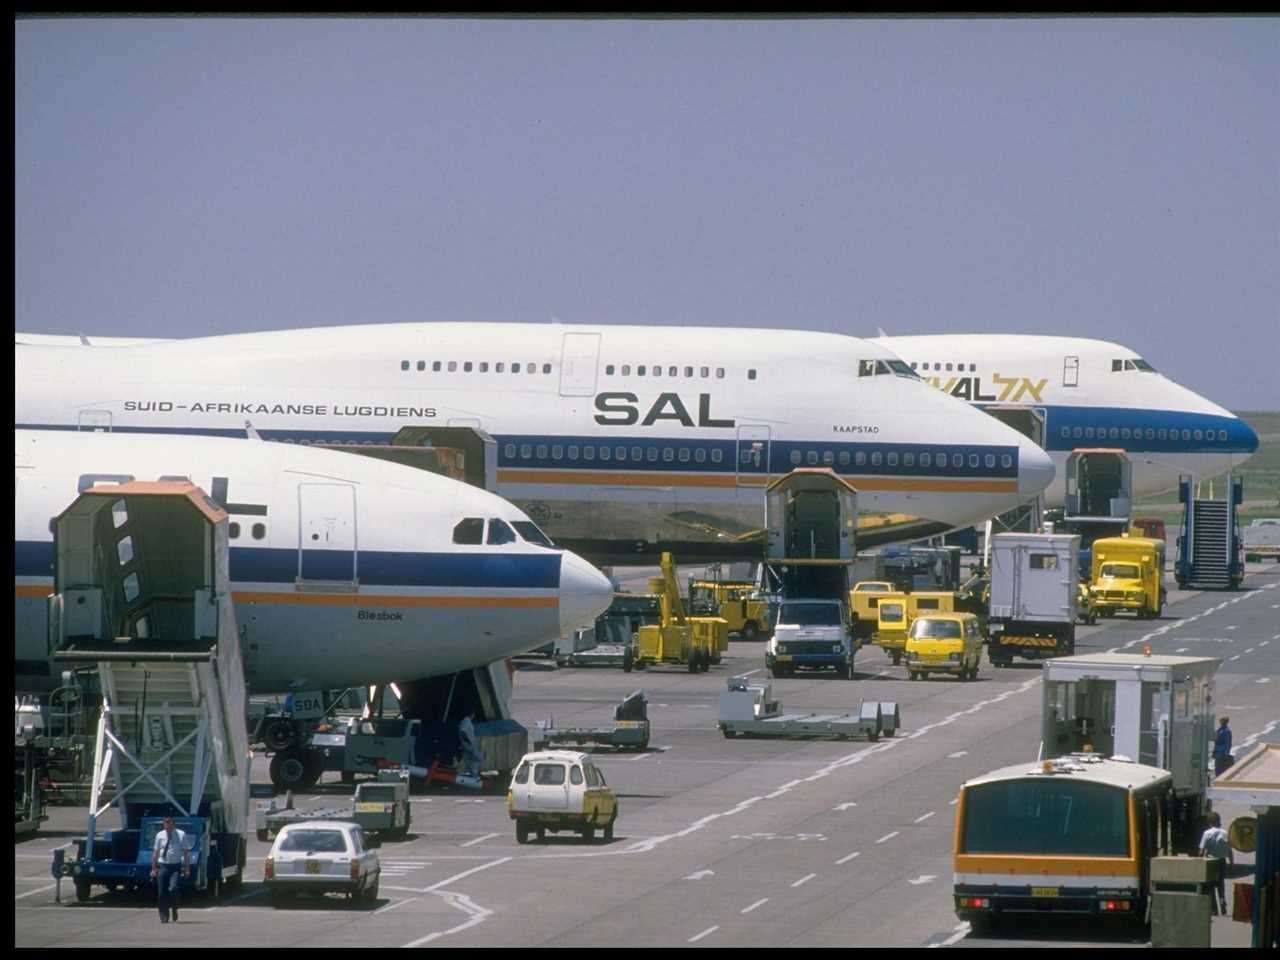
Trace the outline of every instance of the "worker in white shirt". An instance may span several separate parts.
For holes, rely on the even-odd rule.
[[[1205,831],[1200,841],[1199,850],[1201,856],[1222,860],[1217,880],[1211,893],[1214,914],[1226,914],[1225,881],[1225,863],[1233,863],[1233,854],[1227,831],[1221,828],[1221,815],[1214,811],[1210,817],[1210,825]]]
[[[188,877],[190,866],[187,834],[177,828],[174,817],[168,816],[163,819],[162,829],[156,834],[152,854],[151,877],[157,880],[159,909],[161,923],[168,923],[170,919],[177,923],[180,885],[179,868],[182,878]]]

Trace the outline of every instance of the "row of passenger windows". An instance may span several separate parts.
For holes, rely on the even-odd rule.
[[[949,372],[953,371],[953,366],[955,372],[965,372],[966,367],[966,363],[936,362],[924,362],[919,364],[919,369],[926,371],[932,370],[936,372]],[[968,363],[968,372],[976,372],[976,363]],[[912,370],[917,370],[917,362],[912,362],[910,366]]]
[[[531,459],[546,460],[549,456],[551,460],[622,461],[628,460],[628,450],[626,446],[562,444],[523,444],[518,447],[519,459]],[[646,448],[631,446],[629,452],[631,462],[656,461],[688,463],[722,463],[724,459],[723,450],[716,448],[711,449],[683,447],[679,448],[650,446]],[[513,443],[507,443],[504,448],[504,455],[509,462],[517,459],[517,446]],[[748,449],[744,454],[744,460],[752,454]]]
[[[518,459],[608,461],[652,462],[706,463],[719,464],[724,461],[724,453],[721,449],[657,447],[561,444],[522,444],[506,443],[503,453],[509,462]],[[995,454],[934,453],[858,452],[840,451],[792,450],[789,458],[792,465],[855,467],[874,466],[935,467],[946,468],[949,457],[952,468],[994,468],[998,460]],[[740,459],[743,464],[759,465],[758,452],[749,448],[740,450]],[[1007,470],[1013,466],[1012,454],[1004,454],[999,457],[1000,465]]]
[[[431,371],[436,372],[469,372],[489,373],[492,367],[492,372],[501,374],[508,371],[513,374],[537,374],[540,366],[534,362],[511,362],[467,361],[431,361]],[[552,373],[552,363],[542,363],[540,372],[545,375]],[[426,371],[428,361],[418,360],[415,367],[419,371]],[[401,371],[411,370],[411,361],[402,359],[400,366]]]
[[[880,453],[857,452],[852,459],[853,466],[895,466],[914,467],[918,463],[921,468],[946,467],[948,462],[948,453],[939,450],[936,454],[907,452],[900,455],[896,452]],[[994,470],[997,460],[996,454],[969,454],[953,453],[949,455],[952,468],[963,468],[967,462],[969,468],[974,469],[984,466]],[[850,455],[846,450],[835,456],[832,451],[823,451],[821,455],[821,465],[831,466],[837,463],[842,467],[850,465]],[[803,460],[806,465],[819,466],[819,451],[809,450],[803,454]],[[1012,454],[1002,454],[999,459],[1001,466],[1007,470],[1013,466]],[[793,466],[802,465],[802,451],[795,450],[790,453],[790,461]]]
[[[1063,426],[1060,430],[1060,436],[1064,439],[1102,439],[1118,440],[1116,439],[1177,440],[1180,436],[1182,441],[1212,441],[1216,438],[1219,442],[1228,440],[1227,430],[1176,429],[1158,428],[1119,428],[1069,427]]]
[[[539,373],[539,364],[532,362],[446,361],[430,361],[431,372],[495,373],[534,374]],[[622,365],[607,364],[604,373],[609,376],[617,374],[623,376],[635,376],[700,378],[707,379],[712,377],[712,367],[702,367],[652,364]],[[417,371],[426,371],[428,364],[424,359],[415,362],[403,359],[400,363],[400,371],[408,371],[415,367]],[[722,366],[713,369],[715,379],[725,379],[726,371]],[[552,363],[541,363],[541,374],[551,374],[553,367]],[[757,380],[757,370],[750,367],[747,371],[747,380]]]

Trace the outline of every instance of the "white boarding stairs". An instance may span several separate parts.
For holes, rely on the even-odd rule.
[[[1212,588],[1228,588],[1231,584],[1230,570],[1229,535],[1228,525],[1231,521],[1230,502],[1225,500],[1198,500],[1193,502],[1194,520],[1191,531],[1193,539],[1191,547],[1191,575],[1187,580]]]

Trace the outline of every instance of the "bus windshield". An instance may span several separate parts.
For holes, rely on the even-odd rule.
[[[1121,579],[1137,579],[1139,576],[1138,565],[1129,563],[1107,563],[1102,565],[1099,576]]]
[[[935,620],[927,618],[918,618],[911,624],[910,637],[917,639],[956,639],[962,636],[960,623],[952,620]]]
[[[839,626],[841,622],[841,610],[839,604],[833,603],[787,603],[782,605],[779,623],[806,626]]]
[[[1071,780],[1064,776],[1046,776],[978,785],[964,789],[963,828],[960,852],[970,854],[1016,854],[1057,856],[1129,856],[1128,794],[1124,788]]]

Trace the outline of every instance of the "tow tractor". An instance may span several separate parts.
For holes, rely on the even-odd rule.
[[[614,723],[607,727],[583,728],[579,727],[555,728],[553,719],[539,724],[533,738],[533,751],[547,749],[549,744],[598,744],[644,752],[648,747],[650,727],[647,717],[647,701],[643,690],[638,689],[629,694],[614,710]]]
[[[845,714],[785,713],[779,700],[774,699],[770,681],[749,681],[744,677],[732,677],[727,680],[727,689],[720,694],[718,726],[725,738],[744,737],[770,737],[800,739],[845,739],[865,738],[875,743],[881,735],[892,737],[900,726],[899,708],[895,702],[861,701],[857,712]]]
[[[228,517],[200,488],[184,481],[95,486],[82,494],[54,522],[54,592],[49,605],[50,639],[56,661],[96,664],[102,693],[101,714],[97,728],[87,830],[68,861],[66,847],[55,851],[54,874],[73,877],[77,901],[88,901],[93,886],[144,888],[150,884],[153,842],[165,816],[173,816],[188,837],[191,869],[182,886],[216,896],[224,884],[238,887],[243,875],[249,812],[251,754],[244,722],[246,704],[244,670],[228,575]],[[98,821],[113,804],[119,808],[123,828],[99,833]],[[113,799],[102,803],[109,779],[115,782]]]

